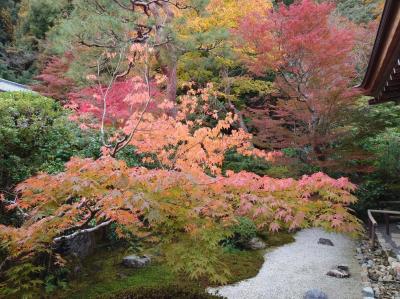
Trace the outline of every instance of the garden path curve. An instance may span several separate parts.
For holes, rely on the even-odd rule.
[[[301,230],[295,236],[296,241],[268,252],[264,255],[265,261],[257,276],[232,285],[209,289],[210,293],[216,293],[231,299],[301,299],[309,289],[319,289],[326,293],[329,299],[361,299],[361,268],[355,256],[356,242],[343,234],[330,233],[318,228]],[[336,278],[328,276],[325,273],[338,264],[347,264],[351,274],[351,278]],[[329,238],[335,245],[331,246],[318,244],[319,238]]]

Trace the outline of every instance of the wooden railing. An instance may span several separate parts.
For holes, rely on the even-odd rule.
[[[371,243],[371,245],[374,249],[375,243],[375,242],[377,222],[373,216],[372,213],[383,214],[385,222],[385,230],[387,235],[390,235],[390,216],[393,215],[400,216],[400,211],[384,210],[369,210],[367,211],[368,215],[368,220],[369,236]]]

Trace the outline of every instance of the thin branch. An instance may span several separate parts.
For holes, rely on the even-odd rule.
[[[112,77],[109,83],[105,93],[103,93],[100,81],[98,81],[100,91],[102,92],[103,110],[101,122],[101,127],[100,132],[101,130],[101,136],[103,145],[109,148],[112,146],[106,142],[105,137],[105,132],[104,127],[105,123],[105,119],[107,111],[107,97],[110,90],[116,78],[117,73],[122,60],[123,53],[125,52],[125,47],[121,49],[118,62],[114,72],[113,71]],[[99,67],[98,70],[98,77],[99,79],[100,72]]]
[[[98,230],[103,227],[107,226],[113,222],[115,220],[110,219],[97,225],[93,227],[86,229],[82,229],[75,232],[69,235],[60,236],[53,239],[53,243],[56,243],[61,241],[68,240],[72,239],[81,234],[93,232]]]
[[[127,76],[130,72],[132,68],[134,65],[133,61],[132,63],[131,61],[128,66],[127,70],[125,70],[125,71],[121,73],[116,75],[116,79],[117,79]]]
[[[146,43],[146,57],[144,75],[147,88],[148,98],[146,102],[145,106],[141,113],[139,117],[139,119],[135,126],[129,135],[125,138],[116,144],[112,153],[111,156],[114,157],[118,152],[129,144],[138,128],[143,119],[144,115],[147,110],[152,99],[151,92],[151,88],[149,79],[148,52],[148,46]]]

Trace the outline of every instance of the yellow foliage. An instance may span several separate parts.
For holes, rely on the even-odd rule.
[[[236,28],[240,19],[250,13],[257,12],[260,14],[267,14],[268,11],[272,6],[271,2],[266,0],[250,0],[246,1],[240,0],[210,0],[210,3],[207,5],[205,13],[200,15],[193,11],[187,11],[183,12],[188,21],[184,24],[181,24],[179,31],[183,36],[194,32],[207,32],[214,28],[221,28],[232,29]]]

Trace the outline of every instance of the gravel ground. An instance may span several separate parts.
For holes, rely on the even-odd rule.
[[[256,277],[231,285],[209,289],[209,293],[216,293],[231,299],[301,299],[309,289],[319,289],[326,293],[329,299],[361,299],[361,268],[355,257],[355,242],[343,235],[325,232],[324,230],[312,228],[301,231],[295,235],[296,241],[266,253],[265,262]],[[347,264],[352,277],[340,279],[328,276],[325,273],[338,264]],[[319,238],[328,238],[334,243],[333,247],[317,243]]]

